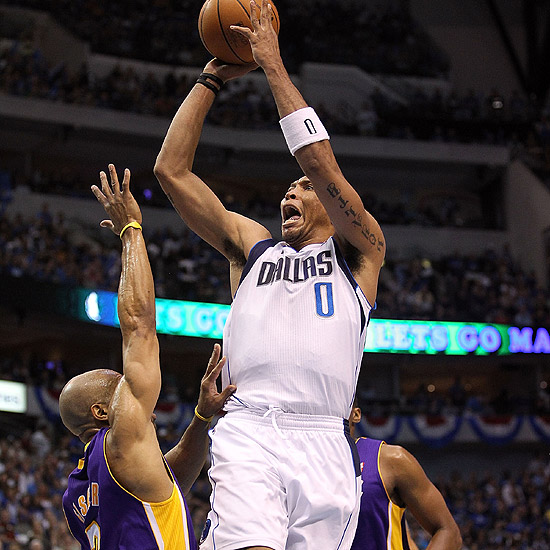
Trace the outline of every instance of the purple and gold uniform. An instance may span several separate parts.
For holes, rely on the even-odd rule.
[[[409,550],[404,514],[405,510],[392,502],[388,495],[381,476],[379,463],[380,455],[380,448],[385,442],[368,438],[360,438],[356,441],[362,473],[363,485],[358,525],[351,550]]]
[[[116,480],[110,471],[105,452],[105,436],[109,428],[104,428],[97,433],[85,448],[85,455],[70,475],[67,489],[63,496],[63,509],[71,532],[83,550],[136,550],[196,550],[197,546],[190,515],[180,488],[167,464],[166,468],[174,482],[173,494],[165,501],[157,503],[148,503],[139,499],[124,489]]]

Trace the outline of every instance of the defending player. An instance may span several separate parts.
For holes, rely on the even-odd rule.
[[[121,193],[115,167],[109,165],[111,186],[104,172],[100,173],[101,191],[96,185],[91,188],[111,219],[100,222],[121,237],[122,243],[122,268],[118,297],[118,312],[123,340],[123,375],[108,369],[90,371],[73,378],[63,388],[59,401],[61,417],[66,427],[86,444],[84,457],[70,475],[67,489],[63,497],[63,507],[70,530],[83,549],[117,550],[124,547],[145,550],[194,550],[196,545],[191,519],[183,496],[190,488],[202,468],[207,450],[209,418],[221,408],[234,387],[228,387],[221,394],[216,391],[216,380],[225,360],[218,361],[221,348],[216,344],[203,380],[195,417],[178,445],[167,454],[167,459],[175,464],[181,489],[160,451],[153,420],[153,413],[161,387],[158,344],[155,325],[155,298],[152,274],[141,229],[141,212],[129,189],[130,172],[125,170]]]
[[[415,543],[409,539],[405,518],[405,510],[409,509],[420,524],[432,537],[426,550],[459,550],[462,546],[459,528],[451,515],[441,494],[428,478],[420,465],[412,455],[401,446],[387,445],[382,441],[361,437],[356,442],[360,459],[363,483],[363,493],[358,525],[352,550],[411,550],[417,548]],[[355,434],[355,426],[361,419],[361,409],[354,404],[350,418],[350,431],[353,438]]]
[[[281,203],[283,242],[275,242],[266,228],[251,219],[226,210],[214,193],[191,171],[204,120],[221,84],[256,67],[225,65],[215,59],[209,63],[173,119],[154,168],[158,180],[186,224],[229,259],[233,302],[224,332],[224,353],[229,359],[221,375],[239,388],[224,409],[228,412],[212,430],[212,464],[209,474],[213,487],[210,512],[200,548],[224,550],[247,548],[296,549],[350,549],[361,492],[356,450],[346,431],[364,347],[367,326],[386,246],[380,228],[338,167],[323,126],[292,83],[280,58],[277,37],[270,23],[270,9],[265,1],[260,9],[251,2],[253,31],[239,29],[251,43],[255,61],[263,68],[276,101],[287,140],[305,175],[290,185]]]

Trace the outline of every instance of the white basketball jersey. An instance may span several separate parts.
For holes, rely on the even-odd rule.
[[[348,418],[353,400],[364,348],[367,328],[371,307],[352,275],[332,236],[325,243],[308,245],[298,252],[285,243],[270,239],[258,242],[251,251],[225,325],[223,341],[227,362],[222,375],[223,384],[236,384],[238,390],[224,408],[229,411],[242,406],[264,409],[275,407],[287,412]]]

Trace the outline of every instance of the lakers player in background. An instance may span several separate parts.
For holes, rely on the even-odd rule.
[[[362,437],[356,441],[359,454],[363,483],[363,492],[358,524],[352,550],[419,550],[409,535],[405,518],[405,512],[407,508],[419,523],[432,537],[426,550],[459,550],[462,546],[460,531],[449,510],[442,495],[429,479],[416,459],[401,446],[385,444],[383,441]],[[351,436],[355,437],[355,425],[361,421],[361,410],[355,401],[349,420]]]
[[[234,387],[228,387],[221,394],[216,391],[216,380],[225,361],[219,361],[220,347],[216,345],[203,379],[195,416],[179,443],[164,458],[160,450],[153,421],[155,408],[161,387],[161,376],[155,316],[155,300],[153,280],[141,227],[141,212],[129,189],[130,173],[125,171],[121,192],[115,166],[109,165],[111,185],[103,171],[100,175],[101,189],[94,185],[91,189],[111,219],[101,221],[101,226],[109,228],[122,239],[122,267],[118,296],[118,312],[123,343],[123,375],[108,369],[90,371],[72,378],[63,388],[59,402],[61,417],[66,427],[86,444],[84,457],[69,477],[67,489],[63,497],[63,508],[70,530],[83,549],[102,550],[134,549],[147,550],[195,550],[196,543],[191,520],[183,495],[188,492],[203,466],[208,446],[207,432],[211,418],[222,406]],[[174,474],[168,467],[167,462],[174,464]]]
[[[271,9],[266,0],[261,7],[250,2],[253,30],[233,28],[251,42],[255,62],[263,69],[277,105],[285,138],[305,175],[290,184],[281,202],[282,242],[275,241],[267,229],[251,219],[227,210],[209,187],[191,170],[203,123],[222,83],[244,74],[257,66],[224,65],[217,59],[210,61],[174,117],[156,162],[155,175],[181,217],[193,231],[223,254],[229,262],[233,301],[224,331],[224,354],[228,360],[222,371],[222,382],[234,384],[239,388],[225,406],[227,413],[211,432],[211,509],[203,532],[201,548],[221,550],[256,549],[289,550],[350,549],[355,529],[360,495],[360,479],[356,451],[347,427],[362,358],[370,312],[376,298],[378,278],[386,247],[381,229],[338,167],[324,126],[290,80],[279,53],[278,39],[271,25]]]

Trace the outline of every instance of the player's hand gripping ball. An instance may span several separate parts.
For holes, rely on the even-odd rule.
[[[235,64],[246,64],[254,61],[250,44],[244,36],[230,29],[231,25],[243,26],[252,29],[250,18],[250,5],[249,0],[206,0],[200,11],[198,22],[199,34],[204,45],[211,54],[226,63]],[[272,8],[272,26],[278,35],[280,24],[278,13],[274,4],[270,1]]]

